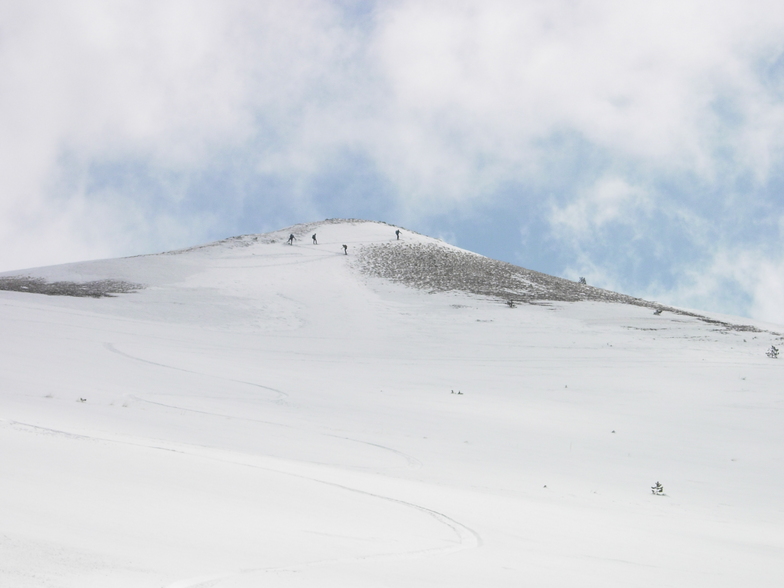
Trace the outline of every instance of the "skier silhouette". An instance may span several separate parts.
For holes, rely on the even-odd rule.
[[[344,254],[347,255],[347,248],[348,246],[344,244],[342,246],[344,250]]]
[[[288,238],[287,242],[289,245],[293,245],[293,240],[294,242],[295,238],[294,234],[290,234],[289,238]]]
[[[395,231],[395,233],[398,241],[400,238],[400,231],[399,229]]]
[[[316,234],[313,234],[312,237],[313,244],[318,244],[317,241]]]

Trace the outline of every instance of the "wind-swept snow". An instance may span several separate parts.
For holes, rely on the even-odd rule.
[[[642,302],[488,260],[405,230],[398,243],[393,226],[337,219],[165,254],[34,269],[19,274],[44,283],[113,281],[144,286],[112,297],[43,296],[21,291],[0,291],[2,382],[0,389],[0,497],[0,586],[51,587],[450,586],[780,586],[784,548],[779,490],[784,482],[783,362],[764,355],[771,345],[781,346],[780,327],[754,323],[757,332],[732,330],[733,317],[699,317],[667,311],[658,316]],[[656,480],[664,484],[664,496],[651,495]],[[508,308],[505,299],[537,302]],[[541,295],[548,289],[560,291],[561,299]]]

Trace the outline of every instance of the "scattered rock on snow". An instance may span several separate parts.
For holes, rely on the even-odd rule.
[[[109,297],[116,294],[132,292],[144,288],[144,285],[111,279],[83,282],[75,282],[65,281],[49,282],[42,278],[36,278],[28,276],[10,276],[8,277],[0,277],[0,290],[34,293],[56,296],[90,297],[95,298]]]

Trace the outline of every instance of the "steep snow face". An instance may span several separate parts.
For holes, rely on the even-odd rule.
[[[784,511],[780,505],[784,363],[764,354],[782,340],[775,326],[757,324],[758,332],[733,331],[726,316],[715,322],[632,304],[590,301],[505,305],[503,296],[462,287],[431,287],[427,271],[406,273],[406,256],[435,250],[453,261],[474,255],[424,237],[379,222],[327,221],[166,254],[39,268],[22,274],[49,283],[120,282],[138,285],[137,291],[96,298],[0,291],[2,384],[0,388],[0,494],[8,507],[0,511],[0,585],[73,587],[428,586],[782,585]],[[480,285],[471,269],[457,264],[454,269]],[[650,491],[659,480],[664,495]]]

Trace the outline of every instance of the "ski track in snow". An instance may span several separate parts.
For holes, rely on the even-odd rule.
[[[285,398],[289,397],[289,394],[281,390],[260,384],[242,380],[238,380],[221,376],[190,370],[137,357],[117,349],[112,343],[107,342],[103,345],[109,351],[133,360],[164,368],[221,380],[251,386],[276,393],[279,396],[273,401],[278,404],[286,404]]]
[[[300,428],[291,425],[247,417],[237,416],[190,408],[155,401],[132,395],[128,397],[137,401],[176,410],[196,413],[219,418],[227,418],[286,428],[296,430]],[[369,446],[390,452],[404,459],[409,467],[417,469],[422,467],[422,462],[415,457],[393,448],[379,444],[343,436],[326,433],[317,433],[320,435],[348,441]],[[309,462],[325,465],[331,465],[320,462]]]
[[[251,568],[176,581],[165,588],[194,588],[218,585],[222,580],[262,572],[293,572],[308,568],[319,566],[337,565],[343,563],[407,559],[418,557],[440,555],[468,549],[478,548],[483,545],[483,539],[477,531],[443,513],[415,503],[307,475],[256,464],[241,460],[209,455],[207,451],[193,446],[169,446],[164,442],[155,445],[147,443],[71,432],[18,421],[6,421],[12,427],[45,434],[54,434],[80,441],[93,441],[120,444],[154,450],[167,451],[261,470],[314,483],[365,496],[415,510],[426,515],[451,530],[455,537],[454,545],[434,547],[409,551],[313,561],[289,566]]]
[[[252,386],[276,392],[281,395],[274,401],[279,404],[287,404],[281,399],[290,395],[275,388],[241,380],[237,380],[194,371],[140,358],[119,350],[111,343],[106,342],[103,346],[110,351],[133,360],[169,369],[223,380]],[[131,398],[143,402],[169,408],[224,418],[231,418],[270,425],[297,429],[292,426],[263,420],[222,414],[158,402],[133,395]],[[349,441],[381,449],[395,454],[403,458],[411,468],[418,468],[422,467],[422,462],[414,457],[396,449],[379,444],[327,433],[318,433],[321,435]]]
[[[409,467],[414,469],[418,469],[422,467],[422,462],[410,455],[396,449],[390,447],[375,443],[360,440],[347,437],[324,433],[321,433],[322,435],[339,439],[347,440],[352,442],[359,443],[391,452],[405,459]]]
[[[400,560],[419,557],[441,555],[481,547],[484,543],[480,534],[466,525],[438,511],[410,502],[313,477],[250,464],[241,464],[246,466],[282,474],[314,482],[343,490],[412,508],[429,516],[452,531],[456,538],[455,546],[438,547],[409,551],[315,561],[289,566],[253,568],[188,579],[183,579],[170,584],[165,588],[205,588],[219,585],[224,580],[262,572],[297,572],[308,568],[341,564],[345,563],[393,560]]]

